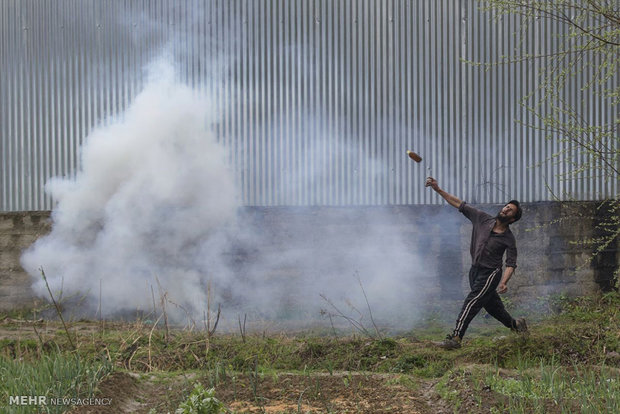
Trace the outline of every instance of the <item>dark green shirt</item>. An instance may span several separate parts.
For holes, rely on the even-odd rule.
[[[465,201],[458,208],[473,224],[472,236],[471,240],[470,251],[472,259],[472,265],[482,267],[496,269],[502,267],[502,259],[506,251],[505,266],[516,268],[517,250],[515,237],[509,228],[503,233],[493,233],[492,230],[496,222],[496,218],[467,204]]]

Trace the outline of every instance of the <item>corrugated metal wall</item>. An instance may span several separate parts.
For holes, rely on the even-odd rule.
[[[144,83],[144,67],[167,48],[175,61],[185,82],[213,93],[223,113],[217,137],[231,149],[230,161],[237,172],[245,205],[353,205],[438,203],[438,197],[423,187],[424,176],[432,173],[446,189],[472,202],[489,203],[515,198],[525,201],[550,200],[553,193],[564,198],[597,199],[619,193],[618,180],[605,181],[584,171],[580,180],[567,180],[557,175],[571,170],[570,162],[545,162],[566,145],[544,138],[544,133],[517,123],[536,124],[536,120],[519,105],[519,100],[534,89],[539,75],[534,64],[526,62],[486,72],[460,60],[493,61],[520,48],[514,34],[520,30],[518,18],[505,16],[499,22],[477,9],[477,2],[466,0],[234,0],[226,1],[0,0],[1,34],[0,132],[2,137],[1,206],[2,211],[51,209],[53,205],[42,186],[52,176],[73,176],[79,167],[79,146],[92,128],[126,108]],[[528,33],[527,45],[541,53],[553,50],[560,26],[540,24]],[[580,103],[591,121],[613,119],[613,113],[599,101]],[[404,154],[409,147],[425,158],[422,164],[414,164]],[[580,79],[573,80],[570,95],[577,103]]]

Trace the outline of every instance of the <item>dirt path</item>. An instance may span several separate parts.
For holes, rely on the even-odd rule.
[[[215,388],[215,394],[228,408],[241,413],[296,413],[300,412],[325,413],[393,413],[424,414],[448,412],[442,410],[430,396],[432,392],[432,384],[419,382],[402,375],[346,373],[331,373],[296,374],[288,373],[261,375],[255,378],[251,375],[228,376],[220,379]],[[99,398],[112,398],[112,405],[104,407],[75,407],[70,413],[147,413],[153,408],[159,413],[173,412],[199,379],[194,375],[187,375],[114,373],[100,384]]]

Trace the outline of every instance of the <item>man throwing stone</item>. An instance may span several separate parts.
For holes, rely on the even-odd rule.
[[[456,322],[456,326],[452,334],[447,335],[446,339],[438,345],[445,349],[455,349],[460,348],[462,339],[471,321],[482,308],[510,329],[519,333],[527,332],[527,326],[524,318],[514,320],[506,310],[498,293],[505,293],[507,289],[507,284],[516,267],[517,251],[515,237],[508,226],[521,218],[522,210],[517,200],[511,200],[502,208],[498,214],[494,217],[469,205],[465,202],[441,189],[434,178],[428,177],[424,186],[430,187],[448,202],[452,206],[456,208],[472,222],[473,227],[470,251],[472,258],[472,264],[469,274],[469,282],[471,291],[466,298]],[[502,275],[502,260],[506,251],[505,269]]]

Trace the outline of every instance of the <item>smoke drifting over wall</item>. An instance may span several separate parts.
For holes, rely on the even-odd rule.
[[[180,323],[188,316],[199,322],[207,309],[209,285],[211,293],[211,306],[221,302],[224,321],[233,322],[238,314],[248,313],[253,320],[283,320],[299,321],[319,318],[320,308],[329,307],[320,295],[324,295],[347,312],[366,309],[366,303],[356,277],[362,282],[377,318],[394,323],[411,319],[420,308],[413,304],[423,298],[418,269],[425,268],[427,277],[434,264],[422,263],[413,252],[420,247],[395,219],[379,209],[361,214],[359,209],[337,208],[321,217],[310,208],[275,211],[241,207],[238,186],[229,162],[229,150],[218,143],[214,131],[218,121],[218,110],[209,96],[176,82],[172,66],[161,62],[150,67],[151,79],[126,112],[88,135],[82,148],[82,167],[75,178],[58,178],[49,183],[47,188],[57,202],[53,215],[53,228],[50,234],[38,240],[22,257],[22,265],[33,277],[33,287],[38,296],[47,297],[47,290],[38,270],[43,267],[54,292],[83,297],[87,313],[97,315],[101,295],[103,316],[112,316],[137,310],[148,312],[160,306],[161,296],[165,291],[170,315]],[[315,154],[316,165],[308,177],[297,171],[291,177],[300,185],[321,185],[321,173],[329,161]],[[376,162],[368,158],[361,165]]]
[[[149,67],[149,78],[127,109],[93,131],[82,141],[80,169],[75,177],[54,179],[45,186],[56,203],[52,231],[23,254],[21,263],[33,278],[33,289],[39,296],[48,297],[39,269],[44,269],[53,292],[85,298],[82,311],[97,316],[100,296],[102,316],[113,317],[125,313],[161,311],[160,298],[165,292],[169,316],[181,323],[189,317],[200,324],[209,302],[212,309],[222,304],[222,324],[235,325],[237,316],[247,313],[251,321],[288,321],[294,325],[318,318],[323,307],[333,311],[320,294],[354,317],[367,320],[367,304],[357,279],[362,283],[376,319],[385,325],[406,327],[421,311],[429,291],[441,284],[435,277],[440,262],[460,261],[461,252],[456,248],[448,259],[422,235],[439,230],[449,233],[456,214],[441,218],[441,208],[434,212],[432,221],[393,216],[387,209],[333,207],[322,210],[308,207],[333,203],[344,206],[389,203],[404,181],[421,194],[426,169],[405,158],[405,137],[412,133],[384,113],[378,125],[400,139],[386,139],[385,147],[357,139],[364,113],[373,111],[358,97],[361,110],[357,118],[337,120],[329,97],[335,93],[342,102],[347,98],[342,90],[316,90],[287,106],[274,104],[272,94],[250,79],[232,79],[228,69],[236,65],[260,65],[259,55],[241,53],[235,57],[219,49],[217,41],[206,36],[195,49],[212,51],[207,55],[189,56],[177,47],[193,36],[188,30],[210,20],[198,6],[187,30],[160,23],[152,16],[142,15],[144,29],[136,39],[143,55],[148,47],[165,50],[168,56]],[[285,56],[295,74],[277,85],[280,96],[296,96],[297,81],[319,74],[310,45],[291,42],[275,46]],[[240,123],[230,128],[233,107],[245,114],[262,114],[259,124]],[[242,200],[259,200],[258,204],[302,207],[244,207]],[[223,96],[219,83],[238,85],[233,94]],[[287,118],[291,112],[295,128],[283,129],[278,120]],[[235,40],[235,31],[224,28],[216,35]],[[248,49],[255,42],[243,29]],[[120,28],[131,23],[116,15]],[[186,72],[200,72],[190,81]],[[267,196],[251,194],[263,191]]]

